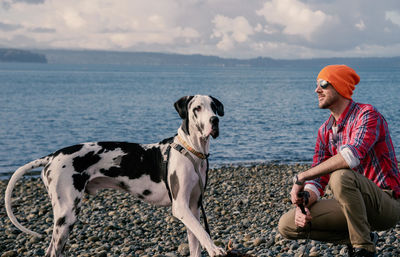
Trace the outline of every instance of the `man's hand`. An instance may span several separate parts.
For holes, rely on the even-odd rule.
[[[304,184],[303,186],[295,184],[294,183],[291,192],[290,191],[291,199],[292,203],[297,205],[299,204],[303,204],[304,199],[302,198],[304,197],[299,197],[299,193],[303,191],[304,189]]]
[[[306,214],[303,214],[300,208],[297,205],[295,213],[295,222],[296,226],[304,228],[307,224],[307,223],[311,221],[312,218],[310,212],[308,208],[305,208]]]

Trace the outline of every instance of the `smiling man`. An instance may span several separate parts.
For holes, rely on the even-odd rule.
[[[354,102],[351,97],[360,78],[353,69],[345,65],[329,65],[322,69],[317,78],[317,86],[315,90],[318,96],[319,108],[330,110],[331,114],[328,120],[319,128],[312,168],[296,175],[291,192],[291,201],[298,206],[282,216],[279,223],[279,231],[285,237],[291,239],[309,238],[320,241],[339,243],[347,243],[349,247],[349,256],[375,256],[375,244],[377,240],[377,235],[371,231],[380,230],[385,230],[395,226],[400,219],[400,178],[397,161],[389,132],[388,126],[384,118],[373,106]],[[333,199],[319,200],[323,194],[328,184],[333,194]],[[310,196],[308,203],[298,194],[303,191],[307,191]],[[305,214],[300,210],[299,205],[305,205]]]

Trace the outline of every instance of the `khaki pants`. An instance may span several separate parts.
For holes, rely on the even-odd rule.
[[[395,226],[400,219],[400,199],[393,198],[390,191],[385,191],[381,189],[374,183],[362,175],[355,172],[349,169],[342,169],[331,173],[329,184],[335,199],[321,200],[311,206],[310,211],[312,217],[311,232],[309,226],[304,228],[300,228],[295,225],[295,209],[290,210],[281,217],[278,228],[281,234],[285,237],[291,239],[304,239],[308,237],[314,240],[336,243],[350,243],[356,248],[363,248],[369,251],[375,251],[375,247],[370,237],[370,232],[385,230]]]

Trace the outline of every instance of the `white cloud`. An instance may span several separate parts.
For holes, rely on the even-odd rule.
[[[355,23],[355,27],[359,30],[361,31],[365,30],[366,27],[364,22],[365,21],[361,20],[356,24]]]
[[[235,17],[234,19],[221,15],[217,15],[213,20],[214,26],[212,37],[221,38],[217,45],[218,48],[225,51],[230,50],[235,46],[235,43],[242,43],[247,41],[249,36],[255,33],[252,27],[249,23],[247,19],[242,16]]]
[[[37,0],[25,0],[12,4],[8,10],[0,10],[0,24],[7,24],[3,21],[10,20],[25,30],[17,31],[38,42],[42,42],[45,47],[54,47],[95,49],[132,48],[139,44],[155,44],[164,45],[173,44],[177,41],[191,42],[195,39],[200,37],[200,33],[193,27],[177,23],[176,19],[183,11],[175,0],[166,0],[162,1],[150,0],[145,2],[138,0],[121,0],[117,2],[110,0],[99,1],[85,0],[75,0],[63,1],[59,0],[47,1],[42,4],[33,5],[26,3]],[[55,32],[52,38],[34,33],[33,24],[39,27],[45,28],[49,31]],[[8,38],[16,37],[16,33],[9,33]]]
[[[385,14],[385,18],[390,21],[394,24],[398,26],[400,26],[400,13],[396,11],[387,11]]]
[[[155,44],[168,45],[172,44],[180,39],[184,39],[184,42],[189,43],[196,39],[201,35],[195,30],[191,28],[174,27],[176,28],[171,28],[165,31],[137,31],[134,33],[110,33],[110,39],[113,44],[118,47],[124,48],[128,48],[136,45],[141,43],[150,44]]]
[[[262,9],[256,11],[257,14],[264,17],[267,23],[277,24],[283,26],[283,33],[290,35],[299,35],[303,36],[308,39],[310,39],[312,34],[328,20],[330,19],[330,16],[319,10],[314,11],[305,4],[297,0],[272,0],[265,3]]]
[[[255,28],[254,29],[255,32],[260,32],[264,29],[263,28],[261,24],[257,24]]]
[[[353,49],[352,49],[342,55],[345,56],[371,56],[384,57],[388,57],[399,56],[400,50],[400,43],[396,43],[398,44],[394,44],[386,46],[374,44],[361,44]],[[398,53],[394,56],[393,53]]]
[[[148,22],[149,22],[156,28],[161,30],[166,28],[166,24],[165,23],[164,18],[159,15],[150,15],[152,16],[148,17]]]
[[[68,9],[64,11],[63,16],[62,16],[64,20],[67,27],[74,29],[79,29],[86,25],[86,23],[79,13],[79,12],[73,9]]]

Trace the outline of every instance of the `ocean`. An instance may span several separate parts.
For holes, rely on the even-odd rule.
[[[297,163],[311,163],[314,150],[317,129],[329,116],[329,111],[318,109],[315,91],[315,79],[322,65],[296,65],[284,67],[247,67],[151,66],[71,64],[0,63],[0,176],[4,177],[26,163],[55,151],[63,147],[83,142],[100,141],[125,141],[141,143],[154,143],[175,135],[181,121],[172,104],[182,96],[197,94],[211,95],[219,99],[225,106],[225,116],[220,118],[220,137],[212,139],[210,161],[211,167],[227,165],[249,165],[262,162]],[[400,153],[400,67],[384,68],[367,66],[356,69],[362,80],[356,88],[353,99],[357,102],[372,104],[384,115],[389,125],[396,153]]]

